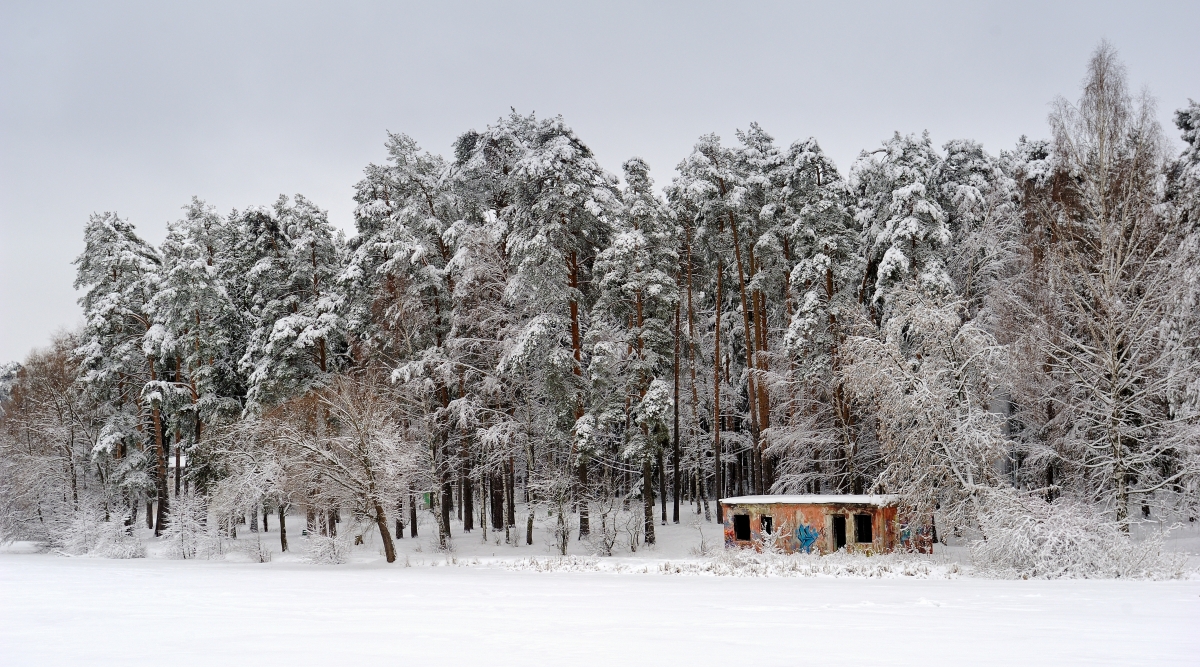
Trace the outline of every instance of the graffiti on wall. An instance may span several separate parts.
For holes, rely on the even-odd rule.
[[[800,543],[801,549],[806,553],[811,553],[813,546],[819,537],[819,531],[808,525],[804,524],[800,524],[795,531],[796,540]]]

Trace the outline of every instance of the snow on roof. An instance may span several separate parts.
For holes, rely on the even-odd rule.
[[[850,504],[880,506],[897,505],[900,497],[893,495],[826,495],[804,494],[802,495],[761,495],[736,497],[721,499],[721,504],[734,505],[767,504]]]

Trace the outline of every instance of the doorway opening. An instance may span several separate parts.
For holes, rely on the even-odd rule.
[[[835,547],[835,551],[843,548],[846,544],[846,521],[845,516],[833,516],[833,528]]]
[[[735,539],[739,541],[747,541],[751,539],[750,520],[749,515],[734,515],[733,519]]]

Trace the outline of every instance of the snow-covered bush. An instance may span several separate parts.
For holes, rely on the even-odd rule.
[[[765,554],[778,555],[785,553],[784,544],[786,540],[786,534],[779,531],[773,531],[775,532],[763,533],[759,541],[760,547],[760,551]]]
[[[629,548],[631,553],[637,552],[639,546],[644,540],[644,532],[645,520],[644,516],[637,512],[624,511],[617,515],[625,538],[622,543]]]
[[[1183,575],[1186,559],[1163,551],[1162,537],[1156,535],[1137,543],[1120,530],[1116,522],[1108,520],[1093,507],[1067,498],[1062,498],[1050,503],[1037,496],[1022,496],[1013,490],[989,492],[979,516],[984,538],[973,542],[971,549],[974,564],[980,575],[1005,578],[1174,578]]]
[[[84,555],[94,550],[98,543],[100,528],[103,518],[85,507],[79,512],[60,523],[56,530],[52,530],[50,542],[53,546],[59,547],[65,553],[73,555]]]
[[[561,555],[566,555],[576,525],[573,515],[565,509],[565,503],[560,503],[551,507],[542,522],[543,527],[550,538],[549,547]]]
[[[928,557],[911,554],[890,554],[874,555],[840,552],[831,555],[762,553],[747,549],[724,551],[714,558],[658,562],[634,565],[603,559],[572,556],[543,559],[531,558],[505,564],[506,569],[545,572],[607,572],[703,576],[774,577],[951,578],[961,573],[957,564],[938,564]]]
[[[547,558],[528,557],[519,560],[499,563],[504,569],[517,571],[554,572],[619,572],[628,571],[627,567],[621,564],[614,563],[610,560],[593,557],[585,557],[572,555]]]
[[[256,533],[257,539],[245,542],[239,545],[239,551],[243,553],[250,559],[255,562],[262,563],[267,563],[271,561],[273,557],[273,553],[269,547],[268,542],[264,542],[261,537],[261,533]]]
[[[717,557],[697,562],[662,563],[658,572],[665,574],[690,574],[724,576],[839,577],[888,578],[892,577],[947,578],[960,573],[957,564],[939,565],[927,557],[901,553],[869,555],[842,551],[823,556],[803,553],[790,554],[752,551],[748,549],[724,550]]]
[[[617,498],[602,496],[590,504],[592,525],[590,533],[584,540],[595,555],[604,556],[612,556],[614,548],[618,541],[619,531],[617,517],[619,512],[620,502]]]
[[[598,529],[593,528],[589,534],[583,540],[588,546],[591,552],[595,555],[607,557],[613,556],[613,550],[617,543],[618,531],[615,523],[611,523],[606,521],[599,526]]]
[[[119,518],[105,519],[103,510],[97,505],[85,502],[68,520],[63,522],[53,534],[52,543],[60,547],[63,552],[72,555],[91,555],[96,557],[122,559],[141,558],[146,556],[145,546],[141,542]]]
[[[173,558],[186,559],[197,558],[201,540],[205,539],[207,512],[207,506],[203,498],[190,493],[175,498],[171,504],[169,525],[161,537],[169,546],[168,552]]]
[[[313,534],[308,536],[308,561],[317,564],[343,564],[349,562],[352,547],[348,536],[344,532],[343,535],[331,537],[325,535]]]
[[[715,548],[712,542],[707,539],[703,531],[703,522],[698,519],[691,524],[699,532],[699,543],[695,546],[689,549],[690,554],[696,556],[710,556]]]
[[[142,558],[146,557],[146,549],[144,543],[132,534],[121,520],[111,520],[102,523],[99,533],[99,540],[93,554],[102,558],[125,559]]]
[[[229,540],[226,536],[228,528],[221,525],[231,519],[222,520],[215,514],[210,512],[211,507],[208,498],[189,493],[180,496],[174,499],[171,506],[171,519],[161,538],[168,546],[166,553],[169,558],[184,559],[216,560],[223,559],[230,550]]]
[[[203,560],[215,560],[224,558],[229,549],[228,540],[225,535],[215,523],[210,523],[205,530],[197,535],[196,550],[195,558]]]

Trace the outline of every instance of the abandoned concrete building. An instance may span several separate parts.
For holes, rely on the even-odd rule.
[[[901,546],[901,531],[898,521],[898,497],[885,495],[766,495],[725,498],[720,501],[723,507],[725,544],[727,548],[761,548],[765,536],[773,536],[775,544],[787,553],[804,552],[826,554],[841,550],[871,553],[891,552]]]

